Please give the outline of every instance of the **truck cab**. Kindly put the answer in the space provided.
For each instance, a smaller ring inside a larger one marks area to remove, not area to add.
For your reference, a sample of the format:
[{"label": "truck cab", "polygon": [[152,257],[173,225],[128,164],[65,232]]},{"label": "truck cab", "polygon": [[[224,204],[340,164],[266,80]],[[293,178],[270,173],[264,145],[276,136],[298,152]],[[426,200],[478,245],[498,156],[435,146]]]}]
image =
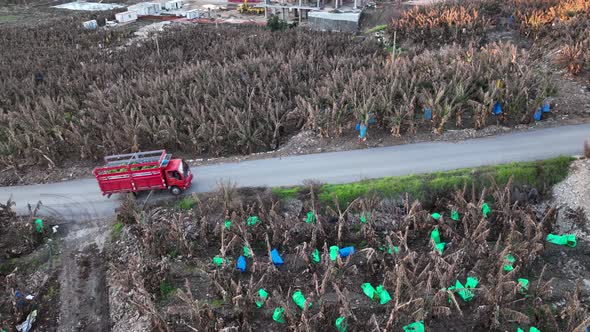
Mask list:
[{"label": "truck cab", "polygon": [[189,189],[192,182],[193,175],[188,164],[184,160],[180,159],[170,159],[165,169],[164,169],[167,186],[171,193],[175,195],[179,194],[184,190]]}]

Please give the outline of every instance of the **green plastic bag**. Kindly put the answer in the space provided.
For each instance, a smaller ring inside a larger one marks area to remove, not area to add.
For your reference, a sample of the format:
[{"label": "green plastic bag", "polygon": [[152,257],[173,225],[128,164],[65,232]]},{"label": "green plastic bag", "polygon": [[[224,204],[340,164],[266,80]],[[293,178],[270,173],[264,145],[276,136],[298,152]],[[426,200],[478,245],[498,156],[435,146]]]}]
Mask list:
[{"label": "green plastic bag", "polygon": [[459,221],[459,215],[458,211],[454,210],[452,210],[451,213],[451,219],[455,221]]},{"label": "green plastic bag", "polygon": [[389,246],[388,245],[387,252],[384,247],[380,247],[379,250],[384,251],[388,254],[392,254],[393,253],[398,254],[399,252],[399,247],[397,246]]},{"label": "green plastic bag", "polygon": [[564,245],[570,247],[575,247],[577,243],[575,234],[566,234],[562,235],[548,234],[546,240],[551,243],[558,245]]},{"label": "green plastic bag", "polygon": [[504,271],[510,272],[511,271],[514,269],[513,266],[514,261],[515,263],[515,259],[513,255],[511,254],[509,254],[505,256],[505,259],[506,263],[503,267]]},{"label": "green plastic bag", "polygon": [[370,213],[366,212],[368,213],[362,212],[364,213],[361,213],[360,219],[361,223],[367,223],[367,218],[371,219],[370,218]]},{"label": "green plastic bag", "polygon": [[330,254],[330,260],[332,261],[336,261],[339,253],[339,249],[338,246],[332,246],[329,248]]},{"label": "green plastic bag", "polygon": [[516,281],[518,281],[518,285],[520,286],[519,292],[522,293],[524,293],[528,291],[529,285],[529,280],[524,278],[520,278]]},{"label": "green plastic bag", "polygon": [[461,284],[461,282],[457,280],[455,284],[454,289],[456,289],[458,290],[458,294],[462,299],[463,301],[468,302],[472,300],[474,296],[474,294],[469,290]]},{"label": "green plastic bag", "polygon": [[259,222],[259,217],[257,216],[250,216],[247,220],[247,225],[249,226],[253,226]]},{"label": "green plastic bag", "polygon": [[432,215],[431,213],[431,217],[436,220],[439,220],[441,218],[441,214],[437,213],[433,213]]},{"label": "green plastic bag", "polygon": [[440,236],[438,228],[436,228],[431,232],[430,236],[432,240],[433,240],[435,244],[437,244],[441,242],[440,240]]},{"label": "green plastic bag", "polygon": [[311,253],[312,262],[317,263],[321,262],[320,261],[320,256],[319,251],[320,250],[316,249]]},{"label": "green plastic bag", "polygon": [[[533,326],[532,325],[529,329],[529,332],[541,332],[540,330]],[[524,332],[524,330],[519,327],[517,330],[517,332]]]},{"label": "green plastic bag", "polygon": [[36,231],[38,233],[42,233],[44,225],[42,219],[36,219],[34,223],[35,223]]},{"label": "green plastic bag", "polygon": [[224,220],[224,225],[225,229],[228,229],[229,230],[231,225],[231,221],[227,220],[225,222]]},{"label": "green plastic bag", "polygon": [[361,289],[362,288],[364,294],[370,298],[372,301],[377,293],[377,292],[373,286],[369,283],[365,283],[361,285]]},{"label": "green plastic bag", "polygon": [[309,211],[307,214],[306,223],[314,223],[316,222],[316,218],[314,213],[312,212],[314,211]]},{"label": "green plastic bag", "polygon": [[259,300],[255,302],[257,307],[257,308],[261,308],[264,303],[268,297],[269,294],[262,288],[258,291]]},{"label": "green plastic bag", "polygon": [[[297,290],[299,291],[294,292],[292,296],[292,298],[295,303],[299,308],[303,310],[305,305],[306,300],[304,296],[301,291]],[[308,307],[311,307],[311,303],[308,303]]]},{"label": "green plastic bag", "polygon": [[278,307],[274,309],[273,316],[273,320],[279,323],[284,323],[283,315],[284,313],[284,308]]},{"label": "green plastic bag", "polygon": [[391,298],[387,290],[386,291],[382,285],[381,285],[377,287],[376,291],[379,298],[380,304],[384,305],[390,301],[391,301]]},{"label": "green plastic bag", "polygon": [[475,277],[468,277],[466,280],[465,287],[471,289],[475,289],[478,284],[478,279]]},{"label": "green plastic bag", "polygon": [[[472,300],[474,296],[473,292],[470,291],[470,289],[474,289],[478,284],[478,279],[474,277],[468,277],[466,280],[465,286],[457,279],[455,285],[447,288],[448,291],[452,291],[457,290],[457,294],[460,296],[463,301],[468,302]],[[449,296],[448,302],[451,303],[451,299]]]},{"label": "green plastic bag", "polygon": [[347,327],[347,324],[344,317],[340,317],[336,319],[335,324],[337,331],[341,332],[345,332]]},{"label": "green plastic bag", "polygon": [[247,258],[251,257],[249,248],[245,245],[243,247],[243,256]]},{"label": "green plastic bag", "polygon": [[221,266],[224,262],[224,259],[222,257],[216,256],[215,256],[212,261],[213,264],[217,266]]},{"label": "green plastic bag", "polygon": [[442,255],[444,251],[445,245],[445,243],[443,242],[439,243],[438,242],[435,246],[436,250]]},{"label": "green plastic bag", "polygon": [[424,332],[425,330],[423,321],[419,321],[403,326],[403,328],[404,332]]},{"label": "green plastic bag", "polygon": [[482,212],[485,218],[489,218],[488,217],[491,212],[491,209],[487,203],[484,203],[482,206]]}]

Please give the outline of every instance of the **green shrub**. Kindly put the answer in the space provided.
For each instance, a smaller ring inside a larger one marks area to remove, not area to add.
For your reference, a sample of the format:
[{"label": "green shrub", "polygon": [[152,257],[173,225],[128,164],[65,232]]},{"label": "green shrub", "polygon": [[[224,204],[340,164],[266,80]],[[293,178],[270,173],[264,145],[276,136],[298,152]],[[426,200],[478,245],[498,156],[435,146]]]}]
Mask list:
[{"label": "green shrub", "polygon": [[268,28],[272,31],[278,31],[285,30],[290,27],[288,23],[284,20],[280,20],[278,16],[277,15],[273,15],[267,19],[267,28]]},{"label": "green shrub", "polygon": [[162,300],[164,300],[168,299],[170,295],[174,292],[175,292],[176,288],[171,284],[169,280],[165,279],[160,284],[160,296]]},{"label": "green shrub", "polygon": [[123,223],[119,221],[113,224],[112,227],[111,235],[113,239],[118,239],[120,236],[122,232],[124,225]]},{"label": "green shrub", "polygon": [[183,210],[188,210],[192,209],[196,202],[195,201],[192,197],[186,197],[182,199],[177,203],[178,208],[179,208]]}]

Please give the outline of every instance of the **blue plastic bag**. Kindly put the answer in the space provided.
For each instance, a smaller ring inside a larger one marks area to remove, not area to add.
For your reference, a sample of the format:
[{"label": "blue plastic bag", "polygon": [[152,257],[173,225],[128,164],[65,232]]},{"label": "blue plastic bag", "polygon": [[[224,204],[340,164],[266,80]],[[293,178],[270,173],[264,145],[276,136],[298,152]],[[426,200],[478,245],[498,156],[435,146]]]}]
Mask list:
[{"label": "blue plastic bag", "polygon": [[237,269],[241,272],[245,272],[247,267],[246,261],[244,256],[240,256],[238,259],[237,264]]},{"label": "blue plastic bag", "polygon": [[542,109],[542,113],[549,113],[550,111],[550,104],[547,102],[543,104]]},{"label": "blue plastic bag", "polygon": [[429,108],[425,108],[424,111],[424,119],[427,120],[431,120],[432,118],[432,110]]},{"label": "blue plastic bag", "polygon": [[493,113],[494,115],[498,115],[502,114],[502,107],[500,102],[496,102],[494,105],[493,109]]},{"label": "blue plastic bag", "polygon": [[541,108],[536,111],[535,112],[533,116],[533,119],[536,121],[541,121],[542,114],[542,110]]},{"label": "blue plastic bag", "polygon": [[360,137],[363,138],[365,137],[367,129],[366,125],[362,124],[360,126]]},{"label": "blue plastic bag", "polygon": [[283,260],[280,256],[278,251],[275,249],[274,248],[271,252],[271,257],[272,261],[275,266],[280,266],[284,264]]},{"label": "blue plastic bag", "polygon": [[355,126],[356,131],[360,131],[360,123],[356,124],[356,128]]},{"label": "blue plastic bag", "polygon": [[339,255],[344,258],[350,255],[354,254],[355,250],[354,247],[350,246],[351,247],[346,247],[339,249]]}]

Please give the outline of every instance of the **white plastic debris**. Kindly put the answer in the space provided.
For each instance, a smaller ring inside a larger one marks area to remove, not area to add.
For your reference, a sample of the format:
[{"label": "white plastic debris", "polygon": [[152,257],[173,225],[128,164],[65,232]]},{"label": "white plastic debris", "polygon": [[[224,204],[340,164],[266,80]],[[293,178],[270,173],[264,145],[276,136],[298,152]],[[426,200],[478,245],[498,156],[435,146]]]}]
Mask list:
[{"label": "white plastic debris", "polygon": [[54,234],[57,233],[57,229],[59,228],[59,225],[54,225],[52,228],[52,230]]},{"label": "white plastic debris", "polygon": [[22,332],[28,332],[31,330],[32,326],[36,319],[37,315],[37,310],[34,310],[28,315],[26,320],[22,323],[16,326],[17,331]]},{"label": "white plastic debris", "polygon": [[28,299],[29,301],[34,299],[34,296],[32,295],[28,295],[25,297],[27,301]]}]

